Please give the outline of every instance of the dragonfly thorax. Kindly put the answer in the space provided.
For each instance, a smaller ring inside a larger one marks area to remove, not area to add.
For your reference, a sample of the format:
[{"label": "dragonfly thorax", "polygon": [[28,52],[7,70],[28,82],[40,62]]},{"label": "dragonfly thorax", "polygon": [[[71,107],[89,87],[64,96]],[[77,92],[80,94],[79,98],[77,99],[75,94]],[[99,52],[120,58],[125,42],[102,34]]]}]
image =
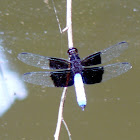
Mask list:
[{"label": "dragonfly thorax", "polygon": [[75,60],[71,61],[71,70],[72,70],[74,74],[79,73],[83,72],[82,71],[82,67],[80,59],[79,60]]},{"label": "dragonfly thorax", "polygon": [[79,51],[75,48],[71,48],[73,49],[69,49],[68,52],[70,58],[71,66],[71,70],[72,70],[74,74],[79,73],[83,72],[82,71],[82,67],[81,62],[78,52]]}]

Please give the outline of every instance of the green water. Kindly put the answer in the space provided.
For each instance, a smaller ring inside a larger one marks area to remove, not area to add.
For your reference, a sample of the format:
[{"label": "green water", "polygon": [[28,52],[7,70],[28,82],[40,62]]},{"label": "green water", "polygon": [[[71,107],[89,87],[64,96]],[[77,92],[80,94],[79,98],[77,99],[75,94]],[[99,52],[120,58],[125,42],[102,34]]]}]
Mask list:
[{"label": "green water", "polygon": [[[73,31],[74,45],[79,51],[81,58],[82,58],[90,54],[104,49],[121,41],[127,41],[129,44],[129,48],[118,58],[108,63],[123,62],[130,62],[133,67],[130,71],[118,77],[101,84],[86,86],[87,102],[87,107],[83,113],[76,102],[74,87],[69,87],[64,109],[64,117],[72,135],[73,140],[140,140],[140,89],[139,87],[140,79],[140,11],[139,0],[115,1],[116,0],[102,1],[81,0],[79,1],[73,1]],[[3,47],[13,52],[8,54],[11,65],[11,69],[17,71],[21,75],[26,72],[35,71],[41,71],[41,69],[26,65],[21,62],[16,58],[19,52],[29,52],[48,56],[68,58],[66,52],[68,48],[67,45],[67,33],[60,34],[51,0],[47,6],[43,1],[33,0],[0,0],[0,37],[3,41]],[[0,120],[0,140],[52,140],[56,126],[58,110],[62,91],[62,88],[46,88],[30,84],[26,84],[29,93],[28,98],[23,101],[17,101],[12,107]],[[54,0],[62,28],[64,28],[66,24],[65,17],[65,1],[56,1]],[[62,124],[60,139],[64,140],[68,139],[66,131]]]}]

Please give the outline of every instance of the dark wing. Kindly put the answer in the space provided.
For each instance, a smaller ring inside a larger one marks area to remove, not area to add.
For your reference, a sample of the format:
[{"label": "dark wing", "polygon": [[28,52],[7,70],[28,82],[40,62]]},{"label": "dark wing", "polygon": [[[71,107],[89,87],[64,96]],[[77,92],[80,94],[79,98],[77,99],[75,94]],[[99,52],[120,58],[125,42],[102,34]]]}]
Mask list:
[{"label": "dark wing", "polygon": [[124,62],[122,63],[117,63],[108,65],[101,67],[85,68],[83,69],[82,74],[83,78],[83,82],[86,84],[93,84],[103,82],[110,79],[114,77],[116,77],[126,72],[133,67],[129,64],[131,63]]},{"label": "dark wing", "polygon": [[82,71],[82,76],[84,85],[85,84],[92,84],[99,83],[103,80],[102,79],[104,72],[104,68],[102,67],[94,67],[92,68],[84,68]]},{"label": "dark wing", "polygon": [[65,71],[61,71],[45,72],[33,72],[25,73],[23,76],[23,80],[26,82],[34,84],[39,85],[50,87],[63,87],[72,86],[74,83],[74,75],[72,71],[70,70],[63,70]]},{"label": "dark wing", "polygon": [[70,63],[68,60],[64,59],[50,57],[42,56],[36,54],[28,53],[23,52],[23,53],[18,54],[18,59],[27,64],[32,66],[39,67],[43,69],[67,69],[69,67]]},{"label": "dark wing", "polygon": [[121,42],[119,43],[118,43],[106,49],[101,51],[94,54],[92,54],[88,56],[81,61],[81,64],[84,66],[89,66],[93,65],[102,64],[108,61],[109,61],[114,58],[119,56],[122,52],[128,48],[128,43],[126,42]]}]

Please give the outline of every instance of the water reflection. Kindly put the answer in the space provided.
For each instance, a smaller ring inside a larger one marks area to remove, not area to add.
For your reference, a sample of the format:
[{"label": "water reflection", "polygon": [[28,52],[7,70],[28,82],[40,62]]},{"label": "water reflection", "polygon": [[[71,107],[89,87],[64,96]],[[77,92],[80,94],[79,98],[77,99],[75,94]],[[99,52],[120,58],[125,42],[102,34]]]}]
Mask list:
[{"label": "water reflection", "polygon": [[10,66],[9,67],[9,62],[6,58],[5,53],[4,55],[5,50],[4,49],[1,45],[2,41],[0,39],[0,117],[9,109],[16,99],[21,100],[25,99],[27,96],[27,92],[23,82],[22,81],[19,77],[16,72],[11,71],[9,68]]}]

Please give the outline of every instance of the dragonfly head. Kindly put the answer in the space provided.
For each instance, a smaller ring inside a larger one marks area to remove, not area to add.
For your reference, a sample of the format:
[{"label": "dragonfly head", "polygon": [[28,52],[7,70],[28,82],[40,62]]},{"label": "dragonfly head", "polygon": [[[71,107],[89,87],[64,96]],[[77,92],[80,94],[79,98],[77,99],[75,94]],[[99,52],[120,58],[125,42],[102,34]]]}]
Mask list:
[{"label": "dragonfly head", "polygon": [[72,48],[67,51],[68,55],[78,54],[78,49],[76,48]]},{"label": "dragonfly head", "polygon": [[73,49],[69,49],[67,52],[70,58],[70,61],[72,61],[76,59],[80,59],[77,48],[71,48]]}]

